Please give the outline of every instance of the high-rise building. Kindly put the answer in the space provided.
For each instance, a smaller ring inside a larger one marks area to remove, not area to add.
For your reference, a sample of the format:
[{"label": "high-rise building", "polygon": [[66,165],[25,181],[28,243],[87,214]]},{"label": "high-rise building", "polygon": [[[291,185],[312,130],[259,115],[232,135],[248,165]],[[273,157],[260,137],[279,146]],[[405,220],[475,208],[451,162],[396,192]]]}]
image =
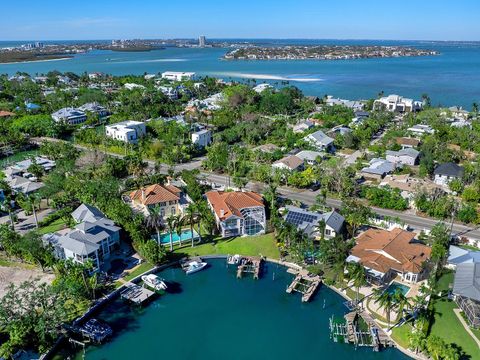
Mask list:
[{"label": "high-rise building", "polygon": [[204,36],[199,36],[199,47],[205,47],[206,45],[206,37]]}]

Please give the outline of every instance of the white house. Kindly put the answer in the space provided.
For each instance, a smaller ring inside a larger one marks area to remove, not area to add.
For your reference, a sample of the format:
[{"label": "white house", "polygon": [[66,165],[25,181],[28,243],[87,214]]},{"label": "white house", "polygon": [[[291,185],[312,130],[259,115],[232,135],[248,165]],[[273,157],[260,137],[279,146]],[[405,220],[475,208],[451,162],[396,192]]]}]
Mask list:
[{"label": "white house", "polygon": [[304,140],[311,144],[316,150],[320,151],[333,152],[334,148],[333,143],[335,141],[320,130],[317,131],[305,137]]},{"label": "white house", "polygon": [[191,140],[193,144],[199,147],[204,148],[209,145],[212,141],[212,133],[209,129],[205,129],[191,133]]},{"label": "white house", "polygon": [[171,100],[177,100],[179,96],[178,97],[178,92],[176,88],[165,86],[157,86],[156,88]]},{"label": "white house", "polygon": [[391,162],[395,164],[408,165],[413,166],[417,164],[418,159],[419,155],[419,151],[412,148],[408,148],[398,151],[394,151],[386,150],[386,160]]},{"label": "white house", "polygon": [[105,117],[109,114],[108,110],[103,106],[95,102],[91,102],[93,103],[87,103],[79,107],[78,109],[84,112],[89,112],[97,114],[100,118]]},{"label": "white house", "polygon": [[126,83],[125,85],[124,83],[124,88],[128,89],[126,90],[141,89],[145,89],[145,86],[141,85],[142,84],[130,83]]},{"label": "white house", "polygon": [[166,71],[168,72],[163,72],[161,75],[162,78],[165,79],[172,81],[180,81],[191,80],[195,77],[195,73],[193,72],[182,72]]},{"label": "white house", "polygon": [[435,131],[433,128],[428,125],[421,124],[417,124],[407,129],[409,131],[412,133],[419,135],[429,134],[433,134]]},{"label": "white house", "polygon": [[314,127],[314,125],[311,121],[307,120],[305,120],[293,126],[293,132],[296,133],[300,133],[310,129]]},{"label": "white house", "polygon": [[321,159],[325,158],[326,154],[324,152],[320,152],[307,150],[303,150],[294,155],[299,158],[305,163],[309,164],[310,165],[314,165],[318,163],[317,159]]},{"label": "white house", "polygon": [[255,235],[265,233],[266,223],[265,207],[263,203],[263,199],[260,194],[253,192],[242,192],[240,191],[232,192],[210,191],[206,193],[207,201],[215,216],[217,226],[222,237],[226,237]]},{"label": "white house", "polygon": [[413,99],[405,98],[401,96],[392,94],[388,96],[375,100],[373,105],[374,109],[378,110],[382,109],[386,110],[390,112],[399,112],[401,113],[418,111],[422,109],[422,103],[418,101],[414,101]]},{"label": "white house", "polygon": [[55,112],[51,115],[54,121],[58,122],[62,122],[71,125],[75,125],[83,123],[87,120],[87,116],[85,112],[79,109],[75,108],[67,107],[68,108],[63,108]]},{"label": "white house", "polygon": [[144,122],[143,122],[129,120],[105,126],[106,132],[106,136],[116,140],[122,141],[127,143],[136,144],[140,138],[146,135],[146,127]]},{"label": "white house", "polygon": [[434,182],[438,185],[447,186],[452,180],[457,179],[462,179],[464,171],[463,167],[451,162],[441,164],[436,167],[434,171]]}]

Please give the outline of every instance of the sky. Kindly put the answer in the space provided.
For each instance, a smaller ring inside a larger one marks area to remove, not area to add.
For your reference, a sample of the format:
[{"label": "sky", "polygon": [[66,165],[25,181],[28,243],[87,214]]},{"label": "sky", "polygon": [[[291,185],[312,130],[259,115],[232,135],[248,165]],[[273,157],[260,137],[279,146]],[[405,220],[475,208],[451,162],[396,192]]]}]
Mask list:
[{"label": "sky", "polygon": [[59,0],[0,0],[0,41],[17,40],[65,40],[155,38],[195,38],[203,34],[209,38],[356,39],[419,40],[458,40],[473,41],[480,40],[480,0],[402,0],[398,1],[370,0],[245,0],[238,1],[220,0],[86,0],[79,1]]}]

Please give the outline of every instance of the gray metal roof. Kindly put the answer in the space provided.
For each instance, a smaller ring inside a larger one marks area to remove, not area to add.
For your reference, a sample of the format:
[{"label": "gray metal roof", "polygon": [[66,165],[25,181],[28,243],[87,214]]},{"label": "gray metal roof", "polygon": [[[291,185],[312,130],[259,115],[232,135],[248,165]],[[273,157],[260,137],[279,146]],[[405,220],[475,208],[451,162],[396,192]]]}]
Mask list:
[{"label": "gray metal roof", "polygon": [[105,216],[101,211],[94,207],[86,204],[81,204],[78,208],[73,211],[71,215],[77,223],[84,222],[84,221],[93,222],[105,217]]},{"label": "gray metal roof", "polygon": [[480,301],[480,263],[464,263],[457,265],[454,281],[453,292],[456,296],[457,295],[471,299],[476,301]]},{"label": "gray metal roof", "polygon": [[445,175],[459,178],[463,176],[464,171],[463,167],[451,162],[447,162],[449,163],[444,163],[439,165],[435,168],[434,173],[436,175]]},{"label": "gray metal roof", "polygon": [[389,161],[382,159],[375,158],[370,161],[370,163],[369,167],[362,168],[362,172],[384,176],[386,174],[393,172],[395,169],[395,164]]},{"label": "gray metal roof", "polygon": [[451,245],[449,248],[449,255],[447,260],[449,264],[454,265],[465,263],[472,263],[476,262],[480,263],[480,249],[477,251],[468,250],[461,248],[457,246]]},{"label": "gray metal roof", "polygon": [[311,134],[306,137],[308,139],[313,140],[318,143],[324,146],[327,146],[335,141],[333,139],[326,135],[323,131],[319,130]]},{"label": "gray metal roof", "polygon": [[397,151],[386,150],[386,155],[397,156],[407,156],[412,158],[415,159],[419,156],[419,151],[416,150],[412,148],[407,148]]}]

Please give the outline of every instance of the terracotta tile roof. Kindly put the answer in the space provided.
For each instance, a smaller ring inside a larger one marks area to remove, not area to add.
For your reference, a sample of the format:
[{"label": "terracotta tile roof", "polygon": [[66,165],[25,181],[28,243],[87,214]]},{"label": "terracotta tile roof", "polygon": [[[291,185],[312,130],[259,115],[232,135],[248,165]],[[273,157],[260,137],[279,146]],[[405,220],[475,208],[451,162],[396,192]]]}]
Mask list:
[{"label": "terracotta tile roof", "polygon": [[16,114],[8,111],[6,111],[0,110],[0,117],[6,117],[13,116]]},{"label": "terracotta tile roof", "polygon": [[206,194],[207,199],[213,208],[218,218],[222,221],[234,215],[239,217],[243,217],[240,210],[246,208],[264,206],[262,197],[260,194],[253,192],[238,192],[209,191]]},{"label": "terracotta tile roof", "polygon": [[370,229],[361,234],[357,239],[356,245],[351,250],[352,255],[359,258],[362,265],[385,274],[391,269],[401,272],[421,273],[424,262],[430,258],[431,248],[418,242],[413,241],[417,234],[397,228],[391,231],[380,229]]},{"label": "terracotta tile roof", "polygon": [[140,203],[144,205],[154,205],[162,202],[175,201],[180,200],[180,196],[181,190],[176,187],[172,185],[164,185],[155,184],[136,190],[130,193],[129,196],[133,201]]}]

